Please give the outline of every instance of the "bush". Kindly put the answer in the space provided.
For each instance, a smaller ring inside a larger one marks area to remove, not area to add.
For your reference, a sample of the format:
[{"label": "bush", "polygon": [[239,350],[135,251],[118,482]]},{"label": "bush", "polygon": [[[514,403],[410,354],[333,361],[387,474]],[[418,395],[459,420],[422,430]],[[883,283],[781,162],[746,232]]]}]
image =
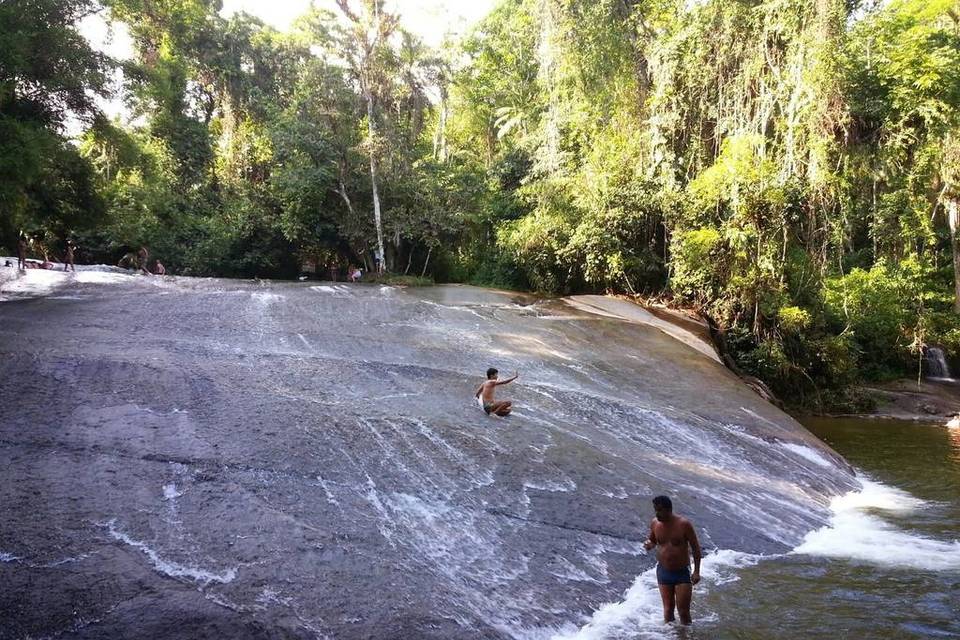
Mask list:
[{"label": "bush", "polygon": [[411,287],[426,286],[432,286],[435,284],[432,278],[408,275],[392,274],[387,273],[382,276],[378,276],[374,275],[370,277],[365,277],[365,281],[378,283],[387,285]]},{"label": "bush", "polygon": [[796,306],[786,306],[780,308],[777,314],[778,324],[779,328],[786,333],[797,334],[809,328],[811,321],[811,315],[808,311]]},{"label": "bush", "polygon": [[705,227],[685,232],[676,237],[673,244],[673,274],[671,280],[671,285],[675,293],[686,299],[699,301],[712,300],[718,297],[720,284],[724,277],[720,271],[721,261],[716,258],[720,248],[720,233],[714,228]]},{"label": "bush", "polygon": [[861,356],[864,376],[869,379],[889,377],[909,370],[911,360],[910,348],[919,319],[918,303],[921,297],[915,285],[902,268],[890,268],[881,260],[868,271],[856,267],[849,274],[826,279],[823,295],[827,320],[836,333],[850,334]]}]

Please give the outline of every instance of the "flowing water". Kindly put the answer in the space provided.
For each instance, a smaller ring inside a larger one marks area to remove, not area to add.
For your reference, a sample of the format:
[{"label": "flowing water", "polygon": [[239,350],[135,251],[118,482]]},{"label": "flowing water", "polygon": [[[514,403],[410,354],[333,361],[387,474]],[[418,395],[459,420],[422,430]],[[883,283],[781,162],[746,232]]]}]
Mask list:
[{"label": "flowing water", "polygon": [[[547,638],[824,637],[849,629],[955,633],[948,615],[958,557],[950,503],[856,458],[859,447],[817,431],[873,480],[864,480],[831,448],[760,398],[685,335],[639,316],[589,312],[603,300],[562,301],[456,286],[405,290],[375,285],[301,284],[148,277],[81,269],[76,275],[32,273],[2,283],[0,314],[0,453],[5,461],[0,478],[0,638]],[[653,494],[670,493],[680,511],[694,519],[708,554],[695,604],[696,628],[679,631],[661,624],[651,556],[642,551]],[[521,377],[499,393],[516,401],[517,410],[507,419],[487,417],[471,399],[484,370],[492,365]],[[877,586],[876,581],[928,587],[919,596]],[[898,618],[902,601],[925,613]]]},{"label": "flowing water", "polygon": [[936,347],[928,347],[924,353],[924,362],[925,376],[935,380],[953,380],[950,368],[943,349]]},{"label": "flowing water", "polygon": [[812,533],[794,553],[763,561],[737,572],[737,580],[709,590],[699,603],[705,612],[714,616],[696,637],[755,639],[778,638],[960,638],[960,429],[948,429],[940,425],[891,420],[811,419],[804,424],[849,460],[864,475],[865,491],[836,500],[830,528]]}]

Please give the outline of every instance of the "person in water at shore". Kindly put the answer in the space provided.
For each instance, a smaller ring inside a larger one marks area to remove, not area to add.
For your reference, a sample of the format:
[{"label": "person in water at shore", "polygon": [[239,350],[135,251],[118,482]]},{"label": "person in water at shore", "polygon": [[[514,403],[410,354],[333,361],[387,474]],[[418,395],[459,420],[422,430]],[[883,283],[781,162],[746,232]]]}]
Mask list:
[{"label": "person in water at shore", "polygon": [[64,271],[71,270],[75,272],[76,270],[74,265],[76,245],[72,239],[68,239],[66,243],[66,250],[64,260]]},{"label": "person in water at shore", "polygon": [[511,378],[503,380],[498,380],[498,370],[490,367],[487,371],[487,380],[480,385],[475,394],[475,398],[482,398],[482,405],[484,410],[488,415],[492,413],[502,417],[508,416],[512,409],[512,401],[495,401],[494,397],[495,391],[495,387],[507,384],[517,379],[518,375],[517,373]]},{"label": "person in water at shore", "polygon": [[137,262],[139,271],[147,275],[153,275],[148,267],[149,251],[145,246],[141,246],[137,254]]},{"label": "person in water at shore", "polygon": [[[698,539],[690,521],[673,513],[670,497],[660,495],[653,499],[655,518],[651,521],[650,534],[644,545],[647,551],[657,546],[657,561],[656,574],[664,610],[664,622],[674,622],[674,608],[678,610],[681,623],[685,625],[691,624],[690,608],[692,597],[692,587],[700,581],[701,549]],[[691,549],[694,561],[694,569],[691,575],[689,566]]]},{"label": "person in water at shore", "polygon": [[26,256],[28,243],[26,235],[21,231],[19,235],[17,245],[18,267],[19,270],[25,270],[26,266]]}]

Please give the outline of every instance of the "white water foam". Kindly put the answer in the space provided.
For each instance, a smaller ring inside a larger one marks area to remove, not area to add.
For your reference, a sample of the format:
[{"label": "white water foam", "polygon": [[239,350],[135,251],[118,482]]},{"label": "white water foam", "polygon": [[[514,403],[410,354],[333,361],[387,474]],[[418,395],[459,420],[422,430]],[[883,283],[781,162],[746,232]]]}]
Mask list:
[{"label": "white water foam", "polygon": [[279,294],[271,292],[264,292],[259,291],[251,293],[251,299],[262,305],[269,305],[277,302],[283,299],[283,296]]},{"label": "white water foam", "polygon": [[178,491],[175,484],[171,483],[163,486],[163,492],[165,500],[172,500],[183,495],[182,492]]},{"label": "white water foam", "polygon": [[116,273],[97,271],[79,271],[74,275],[76,282],[91,284],[107,284],[124,282],[128,282],[135,278],[135,275],[124,273]]},{"label": "white water foam", "polygon": [[829,468],[834,465],[820,453],[811,447],[804,445],[795,443],[781,442],[780,446],[792,452],[809,461],[822,467]]},{"label": "white water foam", "polygon": [[186,566],[164,559],[153,549],[143,542],[134,539],[118,528],[115,519],[101,525],[106,527],[110,536],[117,540],[122,542],[139,550],[148,557],[156,570],[166,575],[177,578],[188,578],[205,585],[215,582],[222,584],[230,583],[236,576],[237,568],[231,568],[221,573],[216,573],[201,568]]},{"label": "white water foam", "polygon": [[58,560],[50,562],[41,566],[45,568],[53,568],[81,561],[93,555],[89,553],[85,553],[78,556],[72,557],[68,557]]},{"label": "white water foam", "polygon": [[10,563],[19,561],[21,558],[12,554],[4,552],[0,552],[0,562],[5,563]]},{"label": "white water foam", "polygon": [[18,273],[13,271],[13,268],[4,268],[3,277],[0,282],[3,293],[8,294],[15,294],[20,297],[38,297],[48,295],[54,292],[57,287],[67,282],[67,276],[62,272],[43,269],[28,269]]},{"label": "white water foam", "polygon": [[339,507],[340,503],[339,502],[331,491],[328,484],[321,475],[317,475],[316,479],[325,492],[327,502],[331,504]]},{"label": "white water foam", "polygon": [[351,291],[350,287],[346,285],[315,285],[310,287],[311,290],[323,294],[332,294],[336,297],[350,297],[354,295]]},{"label": "white water foam", "polygon": [[[602,640],[616,638],[655,640],[674,637],[673,628],[664,624],[662,604],[656,580],[655,566],[639,575],[620,601],[603,605],[594,613],[586,624],[579,628],[570,627],[558,630],[548,637],[552,640]],[[763,557],[729,550],[720,550],[704,557],[701,567],[701,585],[719,585],[737,580],[736,569],[756,564]]]},{"label": "white water foam", "polygon": [[571,492],[577,490],[577,484],[571,479],[565,477],[558,480],[548,479],[533,481],[525,481],[523,485],[524,489],[530,489],[548,492]]},{"label": "white water foam", "polygon": [[907,532],[882,519],[876,512],[885,512],[905,515],[930,507],[928,503],[918,499],[901,490],[883,485],[864,478],[858,478],[862,486],[861,490],[834,498],[831,503],[833,514],[827,526],[807,534],[803,541],[792,553],[835,558],[846,558],[883,566],[891,566],[933,571],[960,571],[960,541],[945,542]]},{"label": "white water foam", "polygon": [[621,500],[628,499],[631,495],[625,488],[620,486],[616,486],[608,490],[603,490],[599,491],[600,495],[611,498]]},{"label": "white water foam", "polygon": [[[0,269],[0,289],[7,294],[14,294],[18,298],[50,296],[59,289],[72,283],[91,284],[113,284],[132,281],[140,276],[126,272],[111,271],[111,267],[101,266],[80,266],[76,272],[64,272],[61,265],[57,265],[55,269],[28,269],[22,272],[15,271],[11,268]],[[85,296],[59,295],[53,299],[82,300]],[[0,300],[8,299],[0,296]]]}]

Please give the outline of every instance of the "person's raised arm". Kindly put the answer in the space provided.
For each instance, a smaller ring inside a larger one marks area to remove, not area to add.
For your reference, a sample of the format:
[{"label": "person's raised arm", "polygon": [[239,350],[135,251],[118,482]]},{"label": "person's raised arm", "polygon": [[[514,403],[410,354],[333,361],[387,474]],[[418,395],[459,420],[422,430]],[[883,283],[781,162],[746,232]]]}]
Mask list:
[{"label": "person's raised arm", "polygon": [[694,570],[691,579],[692,584],[697,584],[700,579],[700,571],[702,552],[696,533],[691,523],[687,520],[686,527],[686,534],[687,540],[692,550],[694,561]]},{"label": "person's raised arm", "polygon": [[502,380],[496,382],[496,385],[503,385],[508,384],[513,381],[517,379],[518,375],[518,371],[517,373],[516,371],[514,376],[508,379]]},{"label": "person's raised arm", "polygon": [[648,551],[655,547],[657,543],[656,538],[653,521],[651,521],[650,530],[648,537],[643,544],[644,548]]}]

